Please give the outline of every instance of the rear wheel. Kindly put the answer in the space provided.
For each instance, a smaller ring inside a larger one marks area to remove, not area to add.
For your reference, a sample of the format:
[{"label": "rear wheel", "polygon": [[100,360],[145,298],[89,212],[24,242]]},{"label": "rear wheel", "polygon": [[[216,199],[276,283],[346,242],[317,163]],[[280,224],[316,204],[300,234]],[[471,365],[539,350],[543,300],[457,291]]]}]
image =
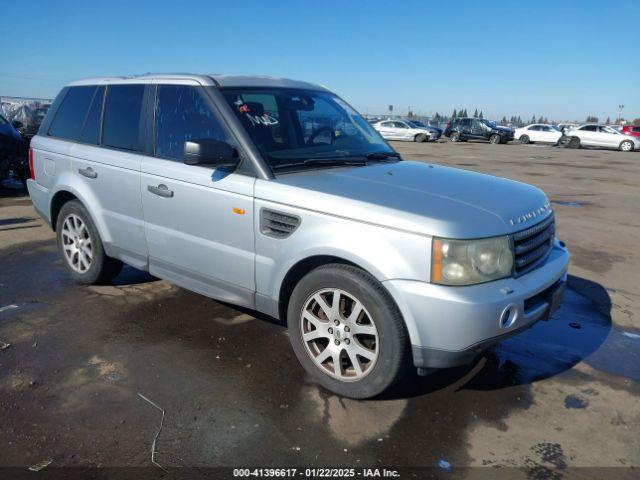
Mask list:
[{"label": "rear wheel", "polygon": [[293,290],[288,307],[288,324],[290,340],[296,355],[302,365],[315,381],[327,389],[343,396],[354,398],[369,398],[381,393],[397,381],[405,371],[408,359],[407,335],[401,315],[389,294],[379,282],[362,270],[349,265],[332,264],[317,268],[305,276]]},{"label": "rear wheel", "polygon": [[630,140],[626,140],[620,143],[619,149],[624,152],[630,152],[634,150],[634,146],[633,142],[629,141]]},{"label": "rear wheel", "polygon": [[420,133],[415,136],[414,139],[415,142],[420,143],[425,142],[427,139],[428,138],[426,134],[424,134]]},{"label": "rear wheel", "polygon": [[96,284],[110,281],[119,274],[123,266],[122,262],[106,255],[98,232],[92,220],[85,207],[78,200],[73,200],[66,203],[62,208],[58,216],[56,228],[58,244],[61,250],[67,269],[76,282],[83,284]]},{"label": "rear wheel", "polygon": [[530,143],[530,137],[527,135],[522,135],[519,140],[521,144],[526,144]]},{"label": "rear wheel", "polygon": [[459,132],[452,132],[450,136],[450,141],[455,142],[461,141],[460,140],[460,136]]},{"label": "rear wheel", "polygon": [[498,144],[502,142],[501,136],[498,134],[492,134],[489,140],[491,144]]},{"label": "rear wheel", "polygon": [[569,148],[573,148],[575,149],[580,147],[580,142],[581,144],[579,137],[576,137],[574,136],[569,139],[568,146]]}]

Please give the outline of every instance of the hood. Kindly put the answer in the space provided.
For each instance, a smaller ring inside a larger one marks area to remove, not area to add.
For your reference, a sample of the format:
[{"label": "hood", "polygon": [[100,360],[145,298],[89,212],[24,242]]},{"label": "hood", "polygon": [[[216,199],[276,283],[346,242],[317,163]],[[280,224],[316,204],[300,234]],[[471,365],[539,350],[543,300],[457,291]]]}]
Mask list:
[{"label": "hood", "polygon": [[509,132],[513,132],[515,130],[509,127],[501,126],[496,126],[495,129],[499,131]]},{"label": "hood", "polygon": [[508,234],[535,224],[551,212],[546,194],[537,188],[520,182],[453,168],[413,161],[402,161],[397,163],[375,164],[364,167],[350,167],[308,171],[283,175],[274,180],[256,181],[256,197],[267,200],[347,218],[427,235],[434,235],[451,238],[476,238]]}]

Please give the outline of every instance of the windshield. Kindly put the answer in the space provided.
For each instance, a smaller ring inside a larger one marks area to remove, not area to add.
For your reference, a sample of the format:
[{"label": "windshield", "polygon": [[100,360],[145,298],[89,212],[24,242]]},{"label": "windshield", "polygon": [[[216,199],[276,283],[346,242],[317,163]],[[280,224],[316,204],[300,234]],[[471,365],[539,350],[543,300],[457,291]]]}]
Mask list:
[{"label": "windshield", "polygon": [[411,121],[407,122],[409,123],[413,126],[419,128],[427,128],[427,126],[421,122],[417,121]]},{"label": "windshield", "polygon": [[479,120],[487,126],[491,128],[496,128],[497,126],[495,122],[489,120],[483,119],[481,120]]},{"label": "windshield", "polygon": [[305,166],[319,166],[321,160],[330,161],[344,159],[363,159],[376,154],[383,158],[387,155],[396,155],[377,132],[354,110],[340,98],[330,93],[310,90],[275,88],[228,88],[221,91],[265,159],[273,169],[298,168]]}]

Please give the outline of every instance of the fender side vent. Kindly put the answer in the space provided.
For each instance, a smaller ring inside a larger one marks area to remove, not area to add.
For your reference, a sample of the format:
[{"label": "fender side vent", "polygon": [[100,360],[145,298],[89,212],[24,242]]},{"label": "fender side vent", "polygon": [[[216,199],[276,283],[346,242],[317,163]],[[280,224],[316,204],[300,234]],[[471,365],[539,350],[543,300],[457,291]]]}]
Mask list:
[{"label": "fender side vent", "polygon": [[260,229],[262,234],[275,238],[282,239],[288,237],[296,230],[300,223],[300,217],[268,209],[262,209],[261,212]]}]

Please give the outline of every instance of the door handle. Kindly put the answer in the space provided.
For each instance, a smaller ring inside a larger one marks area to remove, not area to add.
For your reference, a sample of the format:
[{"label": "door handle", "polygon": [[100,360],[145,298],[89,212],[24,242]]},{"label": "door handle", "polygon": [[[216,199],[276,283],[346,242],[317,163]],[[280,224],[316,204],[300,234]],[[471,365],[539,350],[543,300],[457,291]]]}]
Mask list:
[{"label": "door handle", "polygon": [[98,174],[90,167],[86,167],[88,168],[80,168],[78,171],[80,174],[88,178],[97,178]]},{"label": "door handle", "polygon": [[156,187],[157,186],[148,185],[148,191],[156,195],[167,198],[172,198],[174,194],[173,190],[169,190],[167,186],[163,184],[161,184]]}]

